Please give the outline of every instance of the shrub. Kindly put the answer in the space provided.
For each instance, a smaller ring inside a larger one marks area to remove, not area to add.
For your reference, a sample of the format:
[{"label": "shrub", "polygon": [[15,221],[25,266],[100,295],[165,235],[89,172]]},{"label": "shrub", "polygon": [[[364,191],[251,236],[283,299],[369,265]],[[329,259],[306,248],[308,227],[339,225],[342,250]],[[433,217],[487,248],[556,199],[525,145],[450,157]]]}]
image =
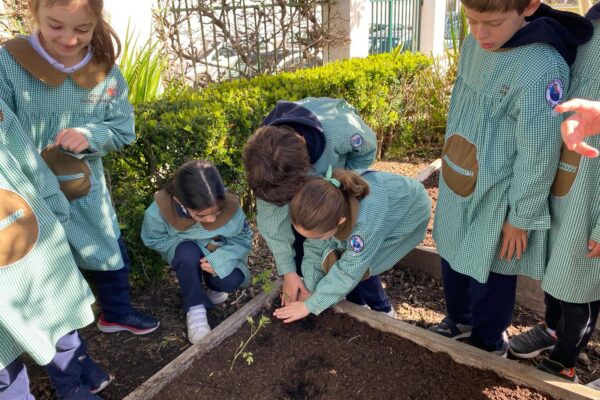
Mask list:
[{"label": "shrub", "polygon": [[[252,198],[245,182],[241,154],[245,141],[279,100],[298,100],[308,96],[344,98],[357,109],[359,113],[378,135],[381,157],[403,131],[409,122],[403,110],[408,108],[406,92],[417,76],[431,65],[431,59],[419,54],[404,53],[398,56],[386,54],[331,63],[323,67],[216,84],[198,91],[188,90],[153,102],[136,105],[136,122],[138,137],[137,143],[108,158],[106,166],[109,171],[113,197],[133,262],[134,277],[146,276],[153,279],[161,276],[163,263],[156,254],[144,247],[139,236],[144,210],[152,201],[154,193],[181,163],[194,158],[207,158],[217,165],[228,188],[239,195],[247,212],[252,211]],[[413,137],[410,142],[419,144],[420,138]]]}]

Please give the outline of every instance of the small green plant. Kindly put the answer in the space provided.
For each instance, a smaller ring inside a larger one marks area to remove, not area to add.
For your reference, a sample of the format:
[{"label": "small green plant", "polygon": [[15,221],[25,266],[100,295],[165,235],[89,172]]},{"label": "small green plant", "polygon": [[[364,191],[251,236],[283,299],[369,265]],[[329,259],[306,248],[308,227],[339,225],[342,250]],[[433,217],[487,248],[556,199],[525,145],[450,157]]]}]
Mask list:
[{"label": "small green plant", "polygon": [[244,351],[246,347],[261,329],[271,322],[268,316],[262,315],[257,324],[254,320],[252,316],[247,316],[247,321],[250,327],[250,335],[246,341],[241,341],[239,346],[234,355],[229,371],[232,372],[236,359],[241,356],[250,366],[254,362],[253,353]]},{"label": "small green plant", "polygon": [[251,281],[252,285],[259,286],[261,287],[262,291],[266,293],[270,293],[274,288],[274,283],[271,278],[273,272],[272,268],[267,268],[259,273],[254,275]]}]

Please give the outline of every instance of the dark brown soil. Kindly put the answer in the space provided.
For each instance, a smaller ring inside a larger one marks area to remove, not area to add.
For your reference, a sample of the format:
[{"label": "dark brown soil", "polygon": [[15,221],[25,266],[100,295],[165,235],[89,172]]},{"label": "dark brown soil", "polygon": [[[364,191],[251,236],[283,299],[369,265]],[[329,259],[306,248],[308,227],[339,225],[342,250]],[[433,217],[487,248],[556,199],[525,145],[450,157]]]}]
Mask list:
[{"label": "dark brown soil", "polygon": [[518,387],[493,373],[455,364],[447,354],[434,353],[419,347],[410,342],[374,329],[349,317],[328,311],[318,317],[310,317],[297,323],[287,325],[275,320],[260,331],[244,350],[252,353],[253,361],[250,365],[238,357],[230,373],[232,361],[238,346],[250,336],[250,328],[246,324],[234,335],[202,358],[156,396],[160,399],[279,399],[283,400],[312,399],[342,400],[359,399],[548,399],[533,390]]}]

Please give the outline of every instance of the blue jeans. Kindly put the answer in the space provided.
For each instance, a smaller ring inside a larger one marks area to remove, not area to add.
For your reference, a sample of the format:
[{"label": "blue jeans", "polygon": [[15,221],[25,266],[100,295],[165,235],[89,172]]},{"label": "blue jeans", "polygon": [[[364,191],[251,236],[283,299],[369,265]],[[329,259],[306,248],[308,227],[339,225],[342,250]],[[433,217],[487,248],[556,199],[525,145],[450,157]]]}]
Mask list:
[{"label": "blue jeans", "polygon": [[502,349],[504,345],[503,333],[510,325],[512,318],[515,302],[517,277],[513,275],[504,275],[491,272],[486,283],[481,283],[467,275],[454,271],[446,260],[442,258],[441,261],[444,292],[448,317],[456,323],[466,324],[474,326],[469,339],[474,345],[487,351],[494,351]]},{"label": "blue jeans", "polygon": [[377,274],[359,283],[347,296],[347,300],[360,305],[368,305],[373,310],[383,312],[387,312],[391,311],[391,304],[387,295],[382,285],[381,279]]},{"label": "blue jeans", "polygon": [[174,257],[171,263],[172,268],[175,270],[181,290],[183,299],[183,309],[185,313],[192,307],[201,304],[208,308],[214,307],[213,306],[201,284],[204,279],[207,287],[215,291],[231,293],[241,286],[245,279],[243,272],[239,269],[234,269],[231,274],[223,278],[219,278],[201,270],[200,265],[200,260],[204,255],[199,246],[194,241],[184,241],[177,246]]}]

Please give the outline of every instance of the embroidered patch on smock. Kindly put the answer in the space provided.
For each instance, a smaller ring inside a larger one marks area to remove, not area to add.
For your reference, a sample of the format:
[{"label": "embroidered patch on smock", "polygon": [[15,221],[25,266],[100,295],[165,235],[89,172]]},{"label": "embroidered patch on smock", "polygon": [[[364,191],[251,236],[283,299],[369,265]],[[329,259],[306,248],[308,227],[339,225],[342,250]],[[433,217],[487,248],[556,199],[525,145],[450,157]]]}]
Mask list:
[{"label": "embroidered patch on smock", "polygon": [[564,90],[562,81],[560,79],[556,79],[551,81],[547,87],[545,96],[548,103],[553,107],[559,104],[563,97]]},{"label": "embroidered patch on smock", "polygon": [[106,92],[110,97],[115,97],[118,93],[118,88],[114,87],[110,87],[112,88],[108,88]]},{"label": "embroidered patch on smock", "polygon": [[351,141],[351,145],[353,149],[360,149],[362,146],[364,141],[363,137],[359,134],[356,134],[352,136],[350,140]]},{"label": "embroidered patch on smock", "polygon": [[358,235],[354,235],[349,238],[349,242],[350,246],[354,253],[360,253],[364,248],[364,242],[362,238]]}]

